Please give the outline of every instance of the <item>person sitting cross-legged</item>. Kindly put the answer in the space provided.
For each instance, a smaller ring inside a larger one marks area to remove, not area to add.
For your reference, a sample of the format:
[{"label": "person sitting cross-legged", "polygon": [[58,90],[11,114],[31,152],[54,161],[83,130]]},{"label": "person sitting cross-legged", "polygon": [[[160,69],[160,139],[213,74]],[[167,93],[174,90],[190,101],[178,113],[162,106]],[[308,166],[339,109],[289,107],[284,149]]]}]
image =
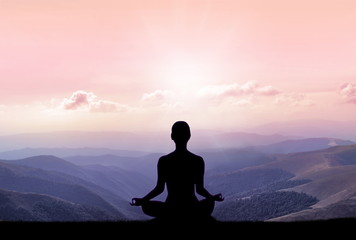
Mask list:
[{"label": "person sitting cross-legged", "polygon": [[[220,193],[213,195],[208,192],[204,186],[204,180],[205,164],[203,158],[188,151],[187,144],[191,136],[189,125],[183,121],[178,121],[173,124],[172,129],[171,138],[175,143],[176,149],[171,153],[160,158],[157,165],[158,176],[156,185],[152,191],[142,198],[132,198],[131,206],[141,206],[144,213],[158,219],[177,219],[182,218],[189,219],[204,218],[210,218],[214,208],[215,201],[223,201],[224,199]],[[150,200],[163,193],[165,186],[167,186],[167,197],[165,202]],[[196,197],[195,192],[205,198],[200,200]]]}]

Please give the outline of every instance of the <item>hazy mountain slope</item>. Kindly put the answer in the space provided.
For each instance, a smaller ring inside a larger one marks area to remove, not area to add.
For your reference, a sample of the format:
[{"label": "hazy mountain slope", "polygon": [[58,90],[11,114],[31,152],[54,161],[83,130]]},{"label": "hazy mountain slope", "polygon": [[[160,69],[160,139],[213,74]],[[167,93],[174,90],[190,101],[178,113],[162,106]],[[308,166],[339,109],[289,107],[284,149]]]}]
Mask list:
[{"label": "hazy mountain slope", "polygon": [[89,156],[110,155],[114,155],[126,157],[134,157],[143,156],[148,154],[147,152],[135,151],[123,150],[104,148],[90,148],[88,147],[82,148],[31,148],[24,148],[13,150],[8,151],[0,152],[0,159],[13,160],[26,158],[41,155],[52,155],[60,158],[74,156],[82,156],[80,155]]},{"label": "hazy mountain slope", "polygon": [[289,140],[273,144],[268,145],[258,146],[249,147],[248,149],[266,153],[289,153],[304,152],[325,149],[335,146],[350,145],[355,144],[354,142],[346,140],[331,138],[309,138],[306,139]]},{"label": "hazy mountain slope", "polygon": [[[59,158],[52,156],[36,156],[24,159],[3,161],[1,162],[17,166],[25,166],[45,170],[47,171],[37,171],[36,173],[36,177],[46,180],[50,179],[56,182],[83,187],[100,196],[106,201],[117,208],[120,212],[125,214],[128,217],[142,217],[142,213],[128,204],[132,197],[141,196],[147,193],[153,186],[155,181],[148,178],[140,173],[124,170],[118,167],[112,166],[91,165],[89,166],[78,166]],[[34,168],[32,171],[36,171]]]},{"label": "hazy mountain slope", "polygon": [[[33,133],[4,136],[0,136],[0,151],[2,152],[16,149],[31,148],[56,148],[59,146],[63,148],[105,148],[116,149],[118,148],[133,151],[152,152],[163,151],[174,148],[174,144],[170,137],[170,130],[168,126],[167,131],[163,132],[132,133],[128,132],[117,132],[113,131],[105,132],[65,131],[42,133]],[[192,137],[189,144],[192,149],[199,149],[210,148],[214,149],[225,148],[232,148],[275,143],[289,139],[293,139],[293,137],[271,134],[273,135],[264,135],[252,133],[237,132],[229,133],[223,133],[207,131],[201,131],[197,130],[192,132]],[[37,153],[40,154],[52,154],[50,153]]]},{"label": "hazy mountain slope", "polygon": [[[249,146],[262,145],[277,143],[283,141],[291,139],[297,139],[297,137],[289,136],[285,136],[276,134],[272,134],[266,135],[247,132],[236,132],[209,134],[201,134],[197,136],[193,132],[191,141],[190,146],[196,149],[203,148],[217,149],[226,148],[241,148]],[[198,139],[195,143],[195,136]]]},{"label": "hazy mountain slope", "polygon": [[152,182],[148,178],[141,174],[135,172],[124,170],[118,167],[94,165],[90,166],[77,166],[58,157],[42,155],[19,160],[6,161],[8,163],[37,168],[59,172],[74,176],[102,187],[103,188],[109,190],[124,199],[130,199],[134,196],[141,195],[148,190],[151,185],[145,183]]},{"label": "hazy mountain slope", "polygon": [[312,181],[301,186],[294,187],[291,190],[299,192],[304,192],[317,197],[320,201],[313,207],[323,207],[355,195],[356,195],[356,166],[338,166],[321,170],[317,172],[302,175]]},{"label": "hazy mountain slope", "polygon": [[275,155],[275,161],[259,166],[262,167],[281,168],[287,171],[294,173],[298,177],[302,177],[307,174],[317,172],[335,166],[344,165],[342,161],[343,160],[342,153],[346,151],[350,151],[356,149],[356,145],[350,145],[346,146],[342,146],[332,147],[327,149],[315,151],[298,153],[284,154]]},{"label": "hazy mountain slope", "polygon": [[285,135],[298,136],[302,133],[304,137],[332,137],[344,139],[348,139],[356,141],[354,132],[351,130],[356,128],[356,121],[335,121],[319,119],[297,119],[299,120],[284,122],[276,122],[270,123],[253,128],[248,131],[260,133],[261,134],[266,134],[277,133]]},{"label": "hazy mountain slope", "polygon": [[29,193],[23,193],[0,189],[0,220],[5,221],[97,221],[118,220],[118,218],[113,215],[101,210],[101,209],[91,206],[85,206],[80,204],[76,204],[59,198],[55,198],[48,195]]},{"label": "hazy mountain slope", "polygon": [[356,218],[356,197],[352,197],[332,204],[322,208],[317,208],[309,209],[294,213],[279,217],[268,220],[271,221],[282,221],[286,222],[291,221],[301,221],[322,220],[338,218]]},{"label": "hazy mountain slope", "polygon": [[264,153],[249,150],[241,149],[223,149],[219,151],[209,152],[208,151],[202,152],[197,153],[203,157],[205,161],[206,173],[207,175],[219,173],[223,173],[228,171],[230,172],[238,170],[247,167],[255,166],[263,164],[270,162],[274,160],[274,158]]},{"label": "hazy mountain slope", "polygon": [[[319,199],[319,202],[312,206],[315,209],[321,209],[356,196],[356,145],[351,145],[347,146],[338,146],[323,150],[310,152],[279,155],[276,156],[276,161],[272,162],[256,167],[256,169],[275,168],[280,168],[293,173],[297,176],[292,179],[307,179],[311,180],[310,182],[290,188],[287,190],[306,193]],[[328,216],[337,218],[345,215],[343,213],[338,214],[336,210]],[[317,219],[319,215],[315,215],[313,219]]]},{"label": "hazy mountain slope", "polygon": [[310,180],[292,180],[293,174],[284,170],[275,168],[258,168],[250,167],[234,171],[207,176],[206,181],[206,188],[213,193],[222,193],[225,198],[224,202],[218,203],[213,214],[219,221],[262,221],[273,217],[280,216],[293,212],[302,210],[317,202],[317,199],[304,193],[290,192],[280,192],[279,190],[293,187],[307,182]]},{"label": "hazy mountain slope", "polygon": [[303,177],[304,175],[308,175],[333,167],[347,165],[351,165],[356,164],[355,157],[356,159],[356,145],[350,145],[346,146],[341,146],[333,147],[323,150],[314,151],[308,152],[275,155],[275,161],[259,166],[264,167],[281,168],[287,171],[294,173],[298,177]]},{"label": "hazy mountain slope", "polygon": [[[30,192],[55,196],[75,203],[91,206],[95,206],[109,213],[118,218],[126,218],[121,213],[99,195],[85,187],[84,185],[92,185],[92,189],[100,189],[92,184],[86,183],[82,180],[66,175],[23,166],[19,166],[2,162],[0,162],[0,188],[22,192]],[[102,192],[109,194],[107,190]]]},{"label": "hazy mountain slope", "polygon": [[57,131],[59,132],[35,133],[29,133],[12,135],[4,136],[0,136],[0,147],[3,151],[15,149],[28,148],[54,148],[59,146],[63,147],[74,148],[90,147],[97,148],[111,148],[115,149],[118,145],[124,149],[132,149],[132,143],[138,140],[139,136],[128,132],[117,132],[113,131],[107,132],[72,131]]},{"label": "hazy mountain slope", "polygon": [[142,174],[136,172],[124,170],[118,167],[114,166],[89,165],[87,166],[81,166],[88,174],[87,180],[92,182],[107,189],[116,194],[124,199],[130,200],[132,197],[137,196],[145,195],[149,190],[151,190],[155,183],[155,179],[149,178]]},{"label": "hazy mountain slope", "polygon": [[233,196],[244,197],[251,195],[253,191],[265,189],[265,188],[274,184],[287,181],[295,175],[280,169],[244,169],[236,171],[229,172],[207,176],[205,181],[207,188],[213,192],[222,192],[225,197]]},{"label": "hazy mountain slope", "polygon": [[97,155],[95,156],[88,155],[82,154],[84,155],[74,155],[66,157],[63,158],[63,159],[76,165],[82,166],[89,165],[95,165],[112,166],[116,166],[125,169],[132,169],[131,165],[132,165],[135,160],[136,162],[138,158],[134,157],[125,157],[116,155],[108,154]]},{"label": "hazy mountain slope", "polygon": [[67,161],[81,166],[90,165],[115,166],[120,168],[134,173],[138,173],[155,179],[157,171],[157,163],[159,158],[165,154],[161,153],[154,153],[138,157],[125,157],[113,155],[88,156],[75,156],[63,158]]},{"label": "hazy mountain slope", "polygon": [[16,160],[7,161],[7,163],[36,168],[41,168],[39,169],[54,171],[63,172],[67,174],[74,175],[78,177],[85,177],[85,173],[81,170],[81,168],[75,165],[60,158],[54,156],[48,155],[41,155],[37,156],[29,157],[28,158]]},{"label": "hazy mountain slope", "polygon": [[[325,212],[331,206],[329,214],[327,216],[331,218],[350,217],[356,217],[353,211],[348,211],[353,205],[352,201],[348,202],[347,200],[356,197],[356,145],[349,145],[347,146],[338,146],[316,151],[286,154],[282,154],[272,155],[272,160],[260,165],[250,166],[234,171],[227,171],[208,176],[206,181],[208,188],[213,190],[213,192],[222,192],[226,197],[225,201],[217,205],[215,212],[216,215],[223,220],[237,220],[241,221],[251,219],[256,219],[254,214],[251,215],[247,213],[255,212],[261,214],[259,220],[266,220],[270,217],[282,216],[297,211],[308,212],[310,220],[315,220],[324,215],[316,214]],[[294,201],[288,192],[303,194],[301,195],[296,195],[300,201]],[[290,204],[290,206],[285,208],[278,208],[282,204]],[[280,203],[277,207],[267,200]],[[309,205],[314,211],[305,210]],[[286,195],[279,195],[278,192],[287,192]],[[264,198],[260,198],[261,194],[266,194]],[[292,216],[298,216],[298,213],[293,213]],[[260,209],[256,212],[255,208]]]},{"label": "hazy mountain slope", "polygon": [[291,213],[300,211],[307,208],[317,202],[317,199],[304,193],[300,193],[288,191],[281,192],[269,192],[253,195],[249,197],[237,199],[234,201],[224,201],[216,207],[214,215],[216,219],[224,221],[264,221],[276,217],[285,215]]}]

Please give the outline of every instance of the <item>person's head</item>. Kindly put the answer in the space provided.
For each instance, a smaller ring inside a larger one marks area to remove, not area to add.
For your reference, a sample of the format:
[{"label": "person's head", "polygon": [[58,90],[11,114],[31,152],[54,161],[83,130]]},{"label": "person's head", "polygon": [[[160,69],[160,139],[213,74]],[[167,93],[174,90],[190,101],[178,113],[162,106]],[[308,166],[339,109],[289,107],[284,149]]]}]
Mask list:
[{"label": "person's head", "polygon": [[172,127],[171,138],[176,144],[186,144],[189,140],[191,136],[190,129],[189,125],[184,121],[178,121],[174,123]]}]

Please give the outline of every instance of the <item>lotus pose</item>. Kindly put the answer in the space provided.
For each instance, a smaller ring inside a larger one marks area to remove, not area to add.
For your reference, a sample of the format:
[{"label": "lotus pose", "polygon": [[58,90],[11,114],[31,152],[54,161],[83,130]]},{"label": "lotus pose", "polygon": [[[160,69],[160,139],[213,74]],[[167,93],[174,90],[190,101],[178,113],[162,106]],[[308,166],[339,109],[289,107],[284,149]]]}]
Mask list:
[{"label": "lotus pose", "polygon": [[[204,188],[204,178],[205,164],[203,158],[194,154],[187,150],[187,144],[191,136],[189,125],[183,121],[178,121],[172,125],[171,139],[175,142],[176,148],[173,152],[160,158],[157,165],[158,174],[157,183],[154,189],[142,198],[132,198],[131,206],[141,206],[144,213],[150,216],[158,218],[164,217],[173,219],[179,217],[209,217],[214,209],[214,202],[224,200],[221,194],[212,195]],[[161,194],[164,190],[166,184],[168,194],[165,202],[155,201],[150,200]],[[205,198],[199,201],[194,191]]]}]

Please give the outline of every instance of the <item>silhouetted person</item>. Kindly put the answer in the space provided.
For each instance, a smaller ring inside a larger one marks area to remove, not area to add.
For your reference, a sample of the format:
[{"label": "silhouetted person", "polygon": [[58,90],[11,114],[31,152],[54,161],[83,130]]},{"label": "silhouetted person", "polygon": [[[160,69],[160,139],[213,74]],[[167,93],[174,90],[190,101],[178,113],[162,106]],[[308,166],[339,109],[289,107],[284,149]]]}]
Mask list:
[{"label": "silhouetted person", "polygon": [[[192,153],[187,150],[187,144],[191,136],[189,125],[183,121],[178,121],[172,125],[171,139],[175,142],[176,148],[173,152],[160,158],[157,165],[158,176],[156,187],[143,198],[133,198],[131,205],[137,206],[141,206],[144,213],[150,216],[158,218],[166,218],[173,219],[182,218],[186,219],[199,218],[209,218],[214,208],[214,202],[224,200],[221,194],[212,195],[204,188],[204,180],[205,164],[203,158]],[[165,185],[167,186],[168,195],[165,202],[155,201],[150,201],[164,191]],[[199,201],[195,195],[195,191],[206,199]]]}]

